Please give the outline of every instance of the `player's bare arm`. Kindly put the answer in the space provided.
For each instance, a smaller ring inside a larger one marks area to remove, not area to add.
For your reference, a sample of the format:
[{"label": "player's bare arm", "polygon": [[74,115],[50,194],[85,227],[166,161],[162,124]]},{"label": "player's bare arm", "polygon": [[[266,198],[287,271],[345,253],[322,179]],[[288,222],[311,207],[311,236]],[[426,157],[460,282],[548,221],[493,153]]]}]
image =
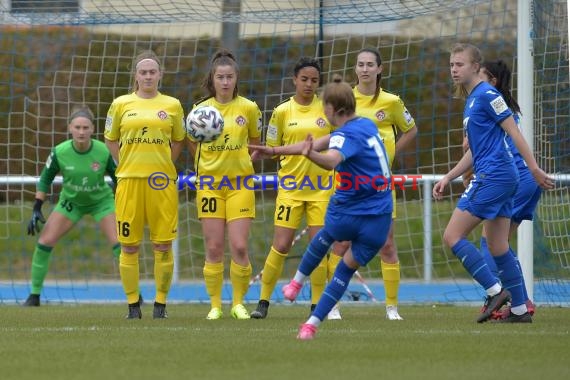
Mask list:
[{"label": "player's bare arm", "polygon": [[415,126],[409,130],[405,133],[401,135],[401,136],[397,141],[395,147],[395,151],[396,155],[398,154],[404,149],[416,138],[418,131],[417,126]]},{"label": "player's bare arm", "polygon": [[538,165],[531,151],[522,134],[516,124],[513,117],[509,117],[501,123],[501,126],[510,137],[518,150],[527,164],[529,169],[538,185],[544,189],[550,189],[554,188],[554,179],[548,176]]},{"label": "player's bare arm", "polygon": [[439,181],[435,185],[433,189],[433,197],[437,200],[441,200],[443,196],[443,193],[447,184],[462,174],[472,166],[473,161],[471,152],[469,149],[463,156],[457,164]]},{"label": "player's bare arm", "polygon": [[314,141],[312,135],[309,134],[306,139],[303,143],[304,145],[302,154],[316,164],[321,167],[325,169],[330,170],[334,169],[342,160],[342,156],[337,150],[331,149],[324,153],[321,153],[315,149],[315,145],[316,141]]},{"label": "player's bare arm", "polygon": [[175,162],[179,156],[183,148],[184,142],[186,139],[179,141],[172,141],[171,144],[171,157],[173,162]]},{"label": "player's bare arm", "polygon": [[105,138],[105,143],[111,154],[116,164],[120,163],[119,162],[119,142],[106,139]]},{"label": "player's bare arm", "polygon": [[[299,142],[299,143],[281,146],[274,147],[251,144],[248,146],[251,151],[255,151],[264,156],[261,158],[267,158],[275,156],[284,155],[299,155],[303,154],[303,149],[305,142]],[[319,139],[313,141],[313,150],[320,152],[327,149],[330,139],[330,135],[320,137]]]}]

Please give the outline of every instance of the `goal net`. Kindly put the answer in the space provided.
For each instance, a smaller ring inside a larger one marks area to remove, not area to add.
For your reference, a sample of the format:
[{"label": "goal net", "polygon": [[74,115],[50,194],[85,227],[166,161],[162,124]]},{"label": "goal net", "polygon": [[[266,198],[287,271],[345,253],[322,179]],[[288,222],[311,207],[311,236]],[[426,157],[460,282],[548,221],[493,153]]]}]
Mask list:
[{"label": "goal net", "polygon": [[[420,129],[415,143],[394,160],[394,173],[422,175],[418,187],[398,191],[395,234],[402,270],[401,302],[478,302],[483,295],[450,251],[443,246],[441,236],[463,187],[456,182],[445,200],[437,203],[430,200],[435,175],[447,172],[461,157],[463,103],[452,98],[449,70],[449,49],[455,41],[477,44],[487,59],[504,59],[517,72],[517,0],[327,0],[323,1],[227,0],[123,0],[27,1],[5,0],[0,3],[0,63],[2,68],[0,95],[0,302],[19,302],[28,295],[31,259],[37,239],[26,235],[26,225],[31,215],[36,180],[52,147],[68,138],[67,117],[75,104],[88,104],[96,115],[96,138],[101,140],[106,113],[113,99],[132,90],[131,61],[138,51],[152,48],[162,60],[165,68],[160,91],[179,98],[187,112],[194,101],[204,95],[199,87],[211,56],[222,45],[236,50],[240,67],[240,94],[257,102],[267,123],[274,106],[293,94],[292,67],[301,55],[318,57],[322,63],[324,84],[336,73],[353,83],[356,53],[364,47],[379,48],[384,66],[382,88],[401,96]],[[534,223],[534,252],[535,298],[538,303],[567,304],[570,300],[570,197],[568,177],[570,170],[570,98],[568,56],[568,16],[566,0],[534,0],[531,9],[534,71],[521,74],[534,77],[534,147],[540,166],[558,177],[556,189],[543,194]],[[108,243],[94,221],[87,216],[55,246],[42,298],[52,302],[124,301],[117,266]],[[204,255],[201,226],[196,217],[195,193],[186,187],[180,193],[180,221],[176,252],[176,272],[171,296],[172,300],[206,302],[208,298],[201,284]],[[275,191],[259,191],[257,195],[257,215],[250,234],[250,256],[255,274],[260,272],[272,241]],[[153,254],[146,242],[141,253],[142,293],[153,297]],[[380,266],[376,259],[359,271],[378,299],[383,300]],[[293,274],[308,239],[303,235],[287,258],[284,278]],[[186,151],[176,164],[182,178],[191,172],[192,160]],[[257,174],[275,175],[274,162],[255,162]],[[47,216],[58,198],[59,186],[55,183],[43,213]],[[255,302],[260,292],[254,282],[247,299]],[[367,297],[355,279],[351,295]],[[469,237],[478,242],[479,229]],[[227,284],[224,297],[232,295]]]}]

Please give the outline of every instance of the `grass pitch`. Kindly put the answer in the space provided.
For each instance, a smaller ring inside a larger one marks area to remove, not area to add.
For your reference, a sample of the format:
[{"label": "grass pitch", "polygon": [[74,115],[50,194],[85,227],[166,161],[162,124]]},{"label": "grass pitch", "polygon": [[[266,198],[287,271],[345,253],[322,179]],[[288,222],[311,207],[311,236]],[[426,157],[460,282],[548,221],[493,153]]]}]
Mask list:
[{"label": "grass pitch", "polygon": [[307,317],[308,305],[273,305],[266,320],[236,321],[229,316],[229,307],[224,305],[224,319],[217,321],[205,321],[208,305],[168,305],[169,320],[152,320],[152,305],[144,304],[142,320],[125,320],[126,305],[49,305],[38,308],[25,308],[17,306],[1,306],[2,317],[0,353],[2,379],[213,379],[422,379],[478,379],[482,378],[551,379],[570,378],[570,367],[567,362],[570,352],[570,308],[538,308],[533,325],[499,325],[475,323],[478,308],[451,306],[401,306],[400,311],[405,320],[400,322],[384,320],[384,305],[341,305],[342,321],[324,321],[314,341],[299,341],[295,339],[298,327]]}]

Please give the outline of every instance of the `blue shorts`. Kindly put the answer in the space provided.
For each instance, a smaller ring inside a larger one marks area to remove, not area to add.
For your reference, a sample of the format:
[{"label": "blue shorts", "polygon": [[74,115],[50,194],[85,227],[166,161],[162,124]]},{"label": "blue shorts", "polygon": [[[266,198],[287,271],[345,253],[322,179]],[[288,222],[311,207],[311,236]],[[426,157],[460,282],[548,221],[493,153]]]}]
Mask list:
[{"label": "blue shorts", "polygon": [[467,211],[471,214],[479,218],[486,220],[492,220],[501,217],[511,218],[513,211],[513,200],[518,184],[517,179],[509,182],[501,181],[487,177],[481,178],[477,176],[470,183],[462,195],[457,205],[460,210]]},{"label": "blue shorts", "polygon": [[520,171],[520,181],[513,199],[513,208],[512,221],[519,224],[524,220],[533,220],[533,215],[542,193],[542,189],[538,186],[531,173],[527,170],[525,171]]},{"label": "blue shorts", "polygon": [[329,209],[326,214],[324,230],[336,241],[352,241],[351,248],[354,259],[363,267],[376,256],[378,252],[386,242],[388,233],[392,222],[392,213],[376,215],[353,215],[343,214]]}]

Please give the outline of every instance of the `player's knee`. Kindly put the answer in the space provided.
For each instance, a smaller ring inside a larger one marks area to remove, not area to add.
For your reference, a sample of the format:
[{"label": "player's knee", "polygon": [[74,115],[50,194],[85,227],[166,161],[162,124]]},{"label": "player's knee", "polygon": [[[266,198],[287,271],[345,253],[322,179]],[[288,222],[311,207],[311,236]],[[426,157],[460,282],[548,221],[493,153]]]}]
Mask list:
[{"label": "player's knee", "polygon": [[223,242],[213,241],[207,241],[206,244],[206,252],[213,255],[218,255],[222,254],[223,256],[224,248],[224,244]]},{"label": "player's knee", "polygon": [[442,237],[444,243],[450,248],[454,246],[460,239],[461,238],[454,233],[453,233],[447,229],[446,229]]},{"label": "player's knee", "polygon": [[491,240],[487,239],[487,247],[492,256],[500,256],[504,254],[509,250],[509,246],[508,241],[504,240],[499,241],[495,242],[492,238]]},{"label": "player's knee", "polygon": [[397,261],[397,253],[396,246],[393,239],[388,239],[383,246],[380,251],[380,255],[383,261],[386,262],[392,263]]},{"label": "player's knee", "polygon": [[275,240],[272,245],[275,250],[282,254],[287,254],[290,250],[291,246],[291,242],[280,240]]},{"label": "player's knee", "polygon": [[234,243],[232,247],[232,251],[236,257],[247,257],[248,250],[247,247],[247,243]]},{"label": "player's knee", "polygon": [[350,246],[350,242],[348,241],[341,241],[339,242],[335,242],[333,245],[333,253],[339,256],[343,256]]},{"label": "player's knee", "polygon": [[38,243],[44,246],[53,247],[57,244],[58,239],[49,236],[45,236],[42,234],[40,234],[40,236],[38,240]]},{"label": "player's knee", "polygon": [[139,246],[137,245],[122,245],[121,248],[122,252],[126,253],[127,254],[133,254],[138,252],[139,250]]},{"label": "player's knee", "polygon": [[153,243],[153,250],[155,251],[164,252],[168,252],[171,248],[171,243]]}]

